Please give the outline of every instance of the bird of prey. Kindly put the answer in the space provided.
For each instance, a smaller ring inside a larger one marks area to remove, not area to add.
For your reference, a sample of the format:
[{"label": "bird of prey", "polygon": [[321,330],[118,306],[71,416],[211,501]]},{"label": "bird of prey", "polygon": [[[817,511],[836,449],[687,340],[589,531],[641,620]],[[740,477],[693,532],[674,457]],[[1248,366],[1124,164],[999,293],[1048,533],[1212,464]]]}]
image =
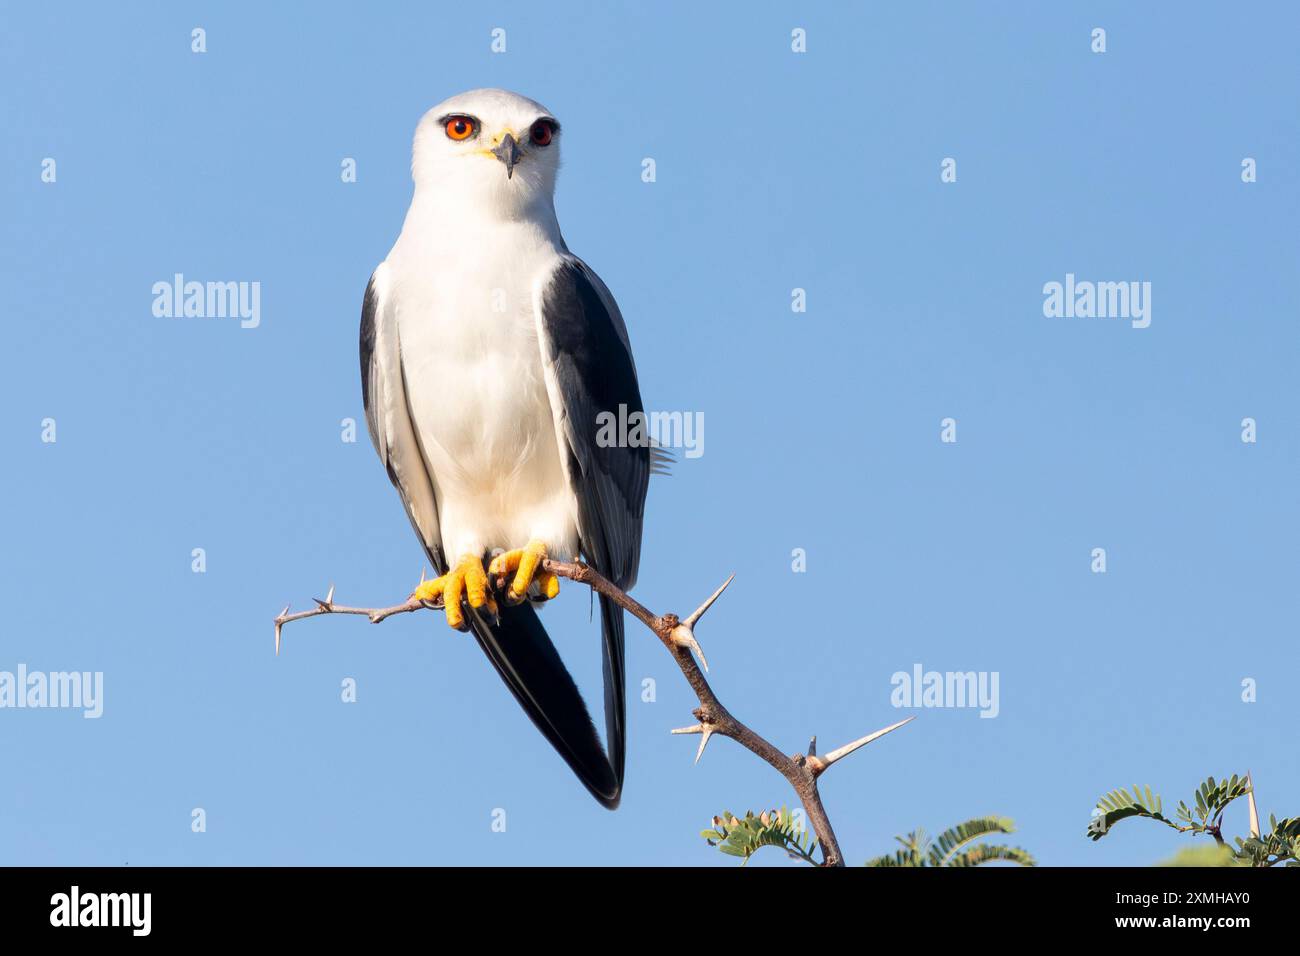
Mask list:
[{"label": "bird of prey", "polygon": [[438,576],[418,586],[413,597],[444,604],[447,625],[472,633],[524,710],[599,802],[612,810],[620,802],[625,760],[624,630],[621,608],[600,597],[607,752],[601,744],[581,695],[537,616],[536,606],[558,594],[558,578],[543,567],[545,559],[583,559],[623,590],[636,582],[651,444],[596,441],[600,413],[644,412],[627,331],[614,299],[600,278],[565,246],[553,202],[562,136],[560,123],[544,106],[507,90],[483,89],[456,95],[424,114],[415,131],[412,166],[414,193],[401,233],[385,260],[375,269],[365,292],[360,334],[362,392],[372,441]]}]

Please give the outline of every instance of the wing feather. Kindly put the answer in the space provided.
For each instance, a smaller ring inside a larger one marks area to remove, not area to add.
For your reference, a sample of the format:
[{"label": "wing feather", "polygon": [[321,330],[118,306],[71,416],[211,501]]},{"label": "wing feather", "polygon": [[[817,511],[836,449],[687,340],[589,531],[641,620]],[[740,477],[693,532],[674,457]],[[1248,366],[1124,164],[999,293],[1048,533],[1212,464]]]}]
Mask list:
[{"label": "wing feather", "polygon": [[[565,254],[554,272],[541,283],[537,315],[544,370],[562,452],[576,504],[582,554],[597,570],[626,591],[634,585],[638,569],[646,492],[651,468],[650,443],[600,442],[598,421],[604,413],[629,422],[634,414],[644,412],[626,327],[615,301],[602,281],[577,257]],[[601,596],[606,732],[610,762],[619,789],[625,775],[625,673],[623,612],[613,601]]]},{"label": "wing feather", "polygon": [[576,256],[566,255],[541,287],[538,316],[544,363],[563,454],[578,505],[578,521],[583,552],[594,567],[620,587],[629,590],[636,582],[646,493],[651,467],[650,442],[633,446],[598,442],[600,415],[609,414],[622,421],[644,412],[625,323],[611,294],[594,272]]},{"label": "wing feather", "polygon": [[364,297],[360,330],[360,361],[363,401],[370,436],[393,484],[402,498],[407,514],[438,575],[447,571],[441,543],[435,493],[411,418],[402,364],[397,322],[384,297],[385,266],[381,264],[370,278]]}]

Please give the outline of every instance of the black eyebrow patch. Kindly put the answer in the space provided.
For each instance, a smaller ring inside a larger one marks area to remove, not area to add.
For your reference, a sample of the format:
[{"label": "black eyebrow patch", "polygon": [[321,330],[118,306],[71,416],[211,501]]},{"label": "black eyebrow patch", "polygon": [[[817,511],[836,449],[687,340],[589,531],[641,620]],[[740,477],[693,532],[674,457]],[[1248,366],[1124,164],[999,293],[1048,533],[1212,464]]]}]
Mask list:
[{"label": "black eyebrow patch", "polygon": [[439,125],[446,125],[446,123],[454,119],[464,119],[468,120],[477,127],[481,125],[479,120],[475,117],[469,114],[461,113],[448,113],[441,117],[437,121]]}]

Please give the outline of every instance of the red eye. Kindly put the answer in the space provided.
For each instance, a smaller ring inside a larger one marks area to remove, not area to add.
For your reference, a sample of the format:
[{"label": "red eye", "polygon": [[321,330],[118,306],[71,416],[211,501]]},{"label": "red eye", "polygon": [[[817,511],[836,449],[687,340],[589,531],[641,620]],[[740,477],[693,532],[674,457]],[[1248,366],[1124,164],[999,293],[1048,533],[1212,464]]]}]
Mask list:
[{"label": "red eye", "polygon": [[462,141],[471,137],[475,131],[475,124],[472,118],[463,116],[456,116],[448,119],[445,125],[445,130],[448,137],[453,140]]},{"label": "red eye", "polygon": [[540,146],[548,146],[552,140],[555,130],[555,124],[547,120],[538,120],[532,126],[530,132],[530,138],[533,144]]}]

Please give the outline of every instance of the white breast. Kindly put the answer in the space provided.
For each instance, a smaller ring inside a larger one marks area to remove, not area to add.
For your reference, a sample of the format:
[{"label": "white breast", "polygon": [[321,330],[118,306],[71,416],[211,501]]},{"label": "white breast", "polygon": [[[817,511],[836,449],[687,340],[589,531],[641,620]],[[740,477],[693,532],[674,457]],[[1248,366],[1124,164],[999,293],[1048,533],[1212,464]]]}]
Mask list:
[{"label": "white breast", "polygon": [[452,563],[464,555],[521,547],[533,538],[545,541],[552,556],[568,559],[577,552],[576,507],[564,468],[544,376],[534,311],[538,284],[553,271],[560,254],[556,239],[529,222],[500,222],[455,243],[416,241],[405,232],[389,257],[391,290],[413,423],[423,448],[435,488],[444,552]]}]

